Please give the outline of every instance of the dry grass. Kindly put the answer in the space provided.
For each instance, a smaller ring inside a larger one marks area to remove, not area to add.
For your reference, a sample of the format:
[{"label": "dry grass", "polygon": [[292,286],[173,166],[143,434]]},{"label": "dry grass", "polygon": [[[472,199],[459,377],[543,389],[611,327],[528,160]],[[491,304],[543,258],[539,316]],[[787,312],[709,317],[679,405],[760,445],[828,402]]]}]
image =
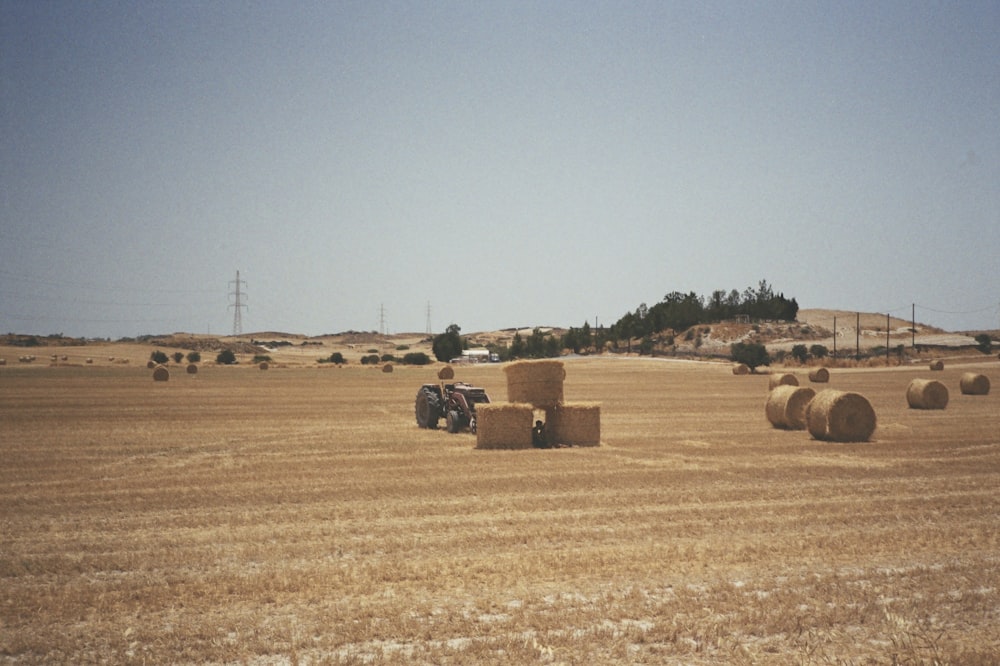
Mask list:
[{"label": "dry grass", "polygon": [[[990,664],[1000,655],[1000,522],[995,501],[1000,474],[1000,397],[956,395],[947,411],[910,411],[901,396],[916,369],[838,370],[833,385],[869,397],[880,419],[873,442],[829,445],[794,431],[774,430],[759,410],[767,388],[761,376],[734,383],[729,365],[595,359],[567,362],[566,395],[601,404],[602,447],[519,451],[476,451],[474,435],[421,430],[413,423],[413,394],[429,373],[403,367],[388,376],[350,367],[335,371],[205,367],[197,374],[158,384],[141,368],[6,366],[0,378],[0,659],[6,663],[149,663],[358,664],[363,663]],[[508,399],[499,366],[463,368],[463,380],[485,386],[495,401]],[[963,369],[952,363],[940,378],[955,385]],[[964,369],[996,374],[996,361]]]}]

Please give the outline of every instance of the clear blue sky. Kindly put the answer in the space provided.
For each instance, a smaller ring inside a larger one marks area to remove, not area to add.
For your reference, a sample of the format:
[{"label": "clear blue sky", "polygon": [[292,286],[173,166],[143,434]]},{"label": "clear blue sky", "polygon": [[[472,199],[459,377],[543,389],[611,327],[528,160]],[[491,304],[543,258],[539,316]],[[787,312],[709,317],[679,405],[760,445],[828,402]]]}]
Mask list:
[{"label": "clear blue sky", "polygon": [[744,290],[763,279],[803,307],[885,312],[908,318],[914,302],[919,321],[955,330],[1000,326],[1000,2],[308,2],[0,2],[0,332],[117,337],[172,331],[231,333],[235,271],[245,280],[243,331],[278,330],[312,335],[349,330],[425,331],[428,308],[435,333],[456,322],[465,333],[511,326],[609,324],[644,301],[652,306],[670,291]]}]

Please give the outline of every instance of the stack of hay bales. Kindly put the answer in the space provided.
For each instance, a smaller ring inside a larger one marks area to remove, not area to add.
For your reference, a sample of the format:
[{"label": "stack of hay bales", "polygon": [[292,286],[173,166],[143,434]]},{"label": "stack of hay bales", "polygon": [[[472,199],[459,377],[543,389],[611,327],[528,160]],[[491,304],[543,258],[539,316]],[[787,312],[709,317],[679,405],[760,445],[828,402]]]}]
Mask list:
[{"label": "stack of hay bales", "polygon": [[857,393],[826,389],[816,394],[806,407],[806,424],[810,433],[815,439],[838,442],[867,442],[876,429],[876,415],[869,401],[863,396]]},{"label": "stack of hay bales", "polygon": [[984,375],[971,372],[963,373],[960,382],[961,393],[967,395],[987,395],[990,390],[990,379]]},{"label": "stack of hay bales", "polygon": [[949,400],[949,393],[947,387],[937,380],[915,379],[909,383],[906,393],[907,401],[910,408],[917,409],[945,409]]},{"label": "stack of hay bales", "polygon": [[769,390],[772,390],[777,387],[782,385],[799,386],[798,378],[794,374],[786,373],[782,373],[780,374],[773,374],[769,376]]},{"label": "stack of hay bales", "polygon": [[553,360],[519,361],[505,367],[508,403],[493,403],[477,406],[477,448],[532,448],[532,422],[535,408],[546,412],[546,432],[550,443],[577,446],[600,446],[600,405],[596,403],[568,403],[564,400],[563,385],[566,373],[562,362]]},{"label": "stack of hay bales", "polygon": [[765,413],[770,423],[777,428],[793,430],[802,430],[806,428],[806,411],[809,404],[815,395],[815,391],[811,388],[787,384],[783,384],[773,388],[769,394],[765,406]]},{"label": "stack of hay bales", "polygon": [[169,371],[165,366],[161,365],[155,365],[154,369],[153,376],[154,381],[169,381]]},{"label": "stack of hay bales", "polygon": [[827,368],[821,367],[820,368],[816,368],[810,371],[808,375],[810,381],[816,383],[828,383],[830,374]]}]

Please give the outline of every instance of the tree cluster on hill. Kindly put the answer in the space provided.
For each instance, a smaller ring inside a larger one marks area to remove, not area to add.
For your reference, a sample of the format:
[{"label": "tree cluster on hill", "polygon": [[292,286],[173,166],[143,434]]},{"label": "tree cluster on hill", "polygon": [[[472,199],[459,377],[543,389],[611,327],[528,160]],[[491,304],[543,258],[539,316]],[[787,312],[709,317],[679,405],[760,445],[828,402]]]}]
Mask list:
[{"label": "tree cluster on hill", "polygon": [[[698,325],[735,319],[739,314],[751,320],[792,321],[796,319],[799,307],[794,298],[788,299],[781,293],[776,293],[766,280],[761,280],[756,289],[748,287],[742,292],[717,290],[707,299],[692,292],[685,294],[676,291],[668,293],[661,302],[650,307],[643,303],[633,312],[628,312],[609,327],[592,328],[587,321],[579,328],[571,327],[561,336],[535,328],[526,339],[516,332],[510,346],[487,345],[491,352],[498,354],[501,360],[554,357],[567,350],[577,353],[603,350],[609,345],[615,348],[622,342],[628,351],[632,351],[632,340],[640,340],[638,351],[650,354],[653,348],[653,338],[668,330],[672,336]],[[452,323],[445,332],[433,338],[433,351],[437,360],[446,362],[460,355],[462,350],[468,347],[468,342],[460,336],[460,328]]]},{"label": "tree cluster on hill", "polygon": [[727,293],[718,289],[707,299],[692,292],[685,294],[676,291],[667,294],[661,302],[649,307],[644,302],[633,312],[627,313],[610,327],[612,339],[619,340],[641,338],[669,329],[683,331],[695,325],[730,320],[742,315],[754,320],[794,321],[800,308],[794,298],[788,299],[782,294],[776,294],[766,280],[761,280],[756,289],[748,287],[741,293],[734,289]]}]

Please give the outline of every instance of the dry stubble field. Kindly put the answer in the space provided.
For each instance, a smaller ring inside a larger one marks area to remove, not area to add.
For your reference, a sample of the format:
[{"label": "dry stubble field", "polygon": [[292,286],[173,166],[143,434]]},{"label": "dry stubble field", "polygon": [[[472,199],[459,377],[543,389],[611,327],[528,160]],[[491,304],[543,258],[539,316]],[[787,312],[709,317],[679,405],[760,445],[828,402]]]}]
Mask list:
[{"label": "dry stubble field", "polygon": [[[863,392],[880,418],[873,442],[847,445],[816,442],[807,433],[772,430],[764,415],[767,377],[734,377],[727,365],[639,360],[567,360],[566,400],[602,402],[602,447],[540,451],[475,451],[473,435],[419,430],[413,419],[413,395],[435,370],[400,368],[390,374],[362,368],[294,369],[205,368],[195,377],[176,370],[168,383],[154,383],[147,370],[133,367],[0,368],[0,663],[328,663],[985,664],[1000,660],[1000,374],[997,361],[932,374],[949,386],[952,400],[944,412],[907,409],[905,386],[928,369],[834,370],[829,387]],[[507,397],[500,366],[461,369],[456,378],[484,385],[496,401]],[[989,375],[995,389],[987,396],[961,396],[957,378],[968,368]]]}]

